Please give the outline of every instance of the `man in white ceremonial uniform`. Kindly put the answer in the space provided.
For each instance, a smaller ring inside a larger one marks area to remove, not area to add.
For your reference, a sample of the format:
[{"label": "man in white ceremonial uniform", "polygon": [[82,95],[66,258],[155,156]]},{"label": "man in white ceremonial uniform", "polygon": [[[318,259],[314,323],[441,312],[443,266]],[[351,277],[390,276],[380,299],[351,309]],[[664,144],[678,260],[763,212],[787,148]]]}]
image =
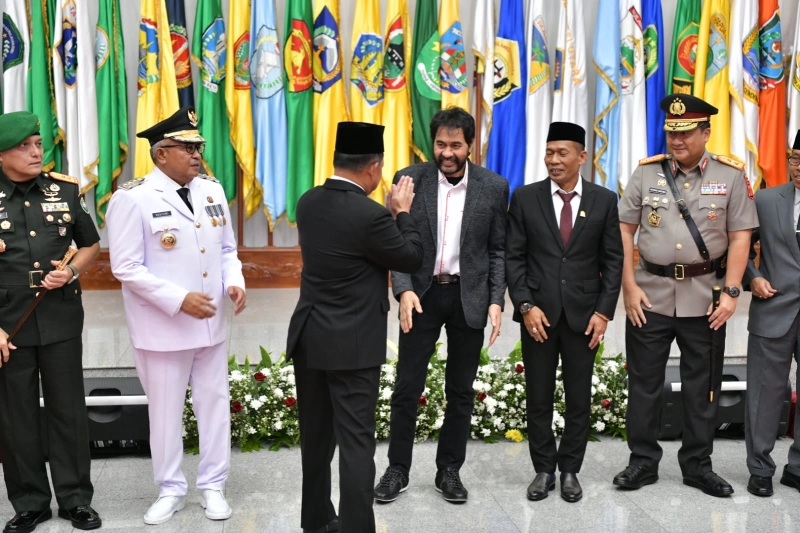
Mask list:
[{"label": "man in white ceremonial uniform", "polygon": [[223,188],[216,179],[198,173],[205,141],[196,129],[197,119],[193,108],[186,106],[171,117],[137,135],[149,140],[156,169],[143,178],[123,184],[110,201],[107,217],[112,274],[122,283],[123,297],[137,371],[149,402],[150,440],[155,481],[160,487],[160,496],[143,517],[146,524],[162,524],[183,508],[188,484],[181,470],[183,452],[182,419],[187,382],[191,384],[193,409],[198,422],[200,450],[197,484],[208,519],[225,520],[233,514],[223,494],[230,463],[230,406],[227,366],[227,321],[223,306],[226,292],[234,302],[236,315],[245,307],[244,279]]}]

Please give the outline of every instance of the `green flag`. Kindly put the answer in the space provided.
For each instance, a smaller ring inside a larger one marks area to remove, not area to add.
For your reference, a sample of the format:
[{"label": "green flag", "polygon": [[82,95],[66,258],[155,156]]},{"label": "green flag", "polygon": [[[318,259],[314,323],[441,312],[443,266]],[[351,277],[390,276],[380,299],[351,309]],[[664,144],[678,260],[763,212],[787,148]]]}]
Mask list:
[{"label": "green flag", "polygon": [[26,100],[26,106],[27,110],[37,115],[40,121],[40,131],[44,151],[43,158],[43,168],[47,171],[53,170],[60,171],[61,164],[60,147],[56,144],[63,141],[59,134],[58,125],[55,112],[51,68],[51,55],[50,36],[46,29],[48,21],[47,8],[47,0],[32,0],[30,4],[31,28],[29,67]]},{"label": "green flag", "polygon": [[692,94],[699,30],[699,24],[701,16],[701,0],[678,0],[678,4],[674,23],[673,40],[667,89],[667,93],[679,93]]},{"label": "green flag", "polygon": [[436,8],[437,0],[420,0],[417,4],[414,26],[412,60],[413,81],[411,95],[413,123],[412,137],[414,151],[419,159],[423,161],[433,160],[433,143],[430,137],[430,122],[433,116],[441,107],[439,34]]},{"label": "green flag", "polygon": [[107,204],[110,199],[113,181],[120,175],[128,154],[128,135],[126,78],[124,60],[124,45],[119,8],[119,0],[100,0],[99,13],[95,43],[96,65],[96,88],[98,112],[99,144],[98,182],[95,188],[96,219],[100,228],[104,227]]},{"label": "green flag", "polygon": [[287,205],[286,209],[288,222],[293,225],[296,223],[296,209],[297,203],[302,194],[313,187],[314,179],[313,88],[312,55],[314,50],[311,35],[313,27],[312,6],[309,0],[288,0],[285,18],[284,68],[285,74],[285,90],[288,130],[288,159],[290,163],[287,168]]},{"label": "green flag", "polygon": [[228,202],[232,202],[236,194],[236,159],[230,139],[230,131],[225,99],[226,51],[226,34],[220,0],[198,0],[192,43],[192,59],[200,69],[201,84],[198,88],[198,103],[197,107],[198,129],[207,142],[206,150],[203,155],[203,163],[209,173],[214,176],[221,182]]}]

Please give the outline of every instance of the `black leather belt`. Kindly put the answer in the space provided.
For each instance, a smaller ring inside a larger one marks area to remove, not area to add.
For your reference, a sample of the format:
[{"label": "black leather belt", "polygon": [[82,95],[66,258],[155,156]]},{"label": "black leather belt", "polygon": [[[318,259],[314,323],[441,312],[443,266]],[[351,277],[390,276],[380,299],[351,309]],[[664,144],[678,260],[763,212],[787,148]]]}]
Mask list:
[{"label": "black leather belt", "polygon": [[37,288],[42,286],[41,283],[48,273],[52,271],[52,270],[37,270],[26,272],[11,272],[13,273],[3,272],[0,273],[0,286],[13,287],[18,287],[22,286],[32,288]]},{"label": "black leather belt", "polygon": [[439,284],[456,284],[460,283],[460,275],[440,274],[432,277],[432,282]]},{"label": "black leather belt", "polygon": [[707,274],[726,268],[727,253],[719,258],[699,263],[687,264],[681,264],[675,263],[667,265],[660,265],[651,263],[644,258],[640,256],[640,263],[645,271],[659,276],[672,278],[678,280],[682,280],[688,277],[692,277]]}]

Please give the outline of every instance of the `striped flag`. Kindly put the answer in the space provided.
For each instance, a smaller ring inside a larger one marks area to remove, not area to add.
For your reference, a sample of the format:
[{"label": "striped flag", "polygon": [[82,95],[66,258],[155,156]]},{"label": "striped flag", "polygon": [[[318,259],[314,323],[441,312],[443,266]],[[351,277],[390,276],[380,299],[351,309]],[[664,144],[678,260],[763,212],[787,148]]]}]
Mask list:
[{"label": "striped flag", "polygon": [[441,59],[439,69],[441,92],[441,103],[442,109],[452,106],[457,106],[469,112],[469,101],[466,57],[463,34],[459,14],[459,0],[442,0],[439,14],[438,27],[440,43],[440,55]]},{"label": "striped flag", "polygon": [[440,65],[439,34],[436,22],[436,0],[417,0],[413,37],[412,80],[411,95],[413,122],[412,126],[413,150],[421,161],[433,161],[433,144],[429,128],[432,117],[441,108],[441,91],[439,71]]},{"label": "striped flag", "polygon": [[747,175],[758,182],[761,172],[758,163],[759,93],[758,5],[750,0],[731,0],[731,23],[730,48],[735,52],[730,56],[729,69],[731,138],[730,152],[732,157],[745,163]]},{"label": "striped flag", "polygon": [[660,103],[665,95],[665,73],[666,65],[664,61],[664,41],[663,20],[661,0],[642,0],[642,9],[646,87],[648,156],[666,153],[666,133],[663,128],[665,113],[661,110]]},{"label": "striped flag", "polygon": [[790,148],[793,143],[795,136],[800,128],[800,31],[797,27],[800,23],[800,6],[797,7],[797,19],[794,25],[795,34],[790,63],[789,83],[787,85],[787,108],[789,115],[787,134],[787,148]]},{"label": "striped flag", "polygon": [[[43,168],[46,171],[52,170],[61,172],[61,148],[58,144],[63,142],[63,138],[60,134],[53,99],[53,83],[51,74],[52,62],[50,43],[51,35],[47,32],[48,20],[48,5],[44,2],[39,1],[30,3],[30,48],[28,78],[26,85],[26,109],[39,117],[40,123],[40,131],[44,153],[43,158]],[[92,56],[89,64],[95,64]]]},{"label": "striped flag", "polygon": [[476,110],[479,105],[482,109],[480,138],[478,142],[478,149],[481,154],[481,160],[485,159],[492,123],[492,115],[494,96],[494,63],[495,29],[494,4],[493,0],[477,0],[475,11],[475,23],[472,44],[473,53],[476,57],[476,73],[483,75],[482,81],[481,94],[475,93]]},{"label": "striped flag", "polygon": [[677,93],[692,94],[697,50],[699,25],[701,14],[701,7],[700,0],[678,0],[673,30],[673,39],[670,63],[670,72],[668,80],[669,93]]},{"label": "striped flag", "polygon": [[410,92],[409,81],[410,77],[411,39],[408,16],[407,0],[389,0],[386,21],[385,54],[383,67],[384,103],[383,117],[384,123],[394,125],[384,131],[384,159],[383,180],[385,189],[389,191],[395,171],[411,165],[412,133]]},{"label": "striped flag", "polygon": [[554,62],[555,79],[554,84],[553,121],[570,122],[582,126],[586,131],[590,131],[588,119],[588,93],[586,77],[585,38],[583,15],[583,9],[579,0],[562,0],[559,15],[558,32]]},{"label": "striped flag", "polygon": [[25,110],[30,46],[29,24],[27,16],[26,0],[6,0],[3,16],[3,110],[7,113]]},{"label": "striped flag", "polygon": [[620,131],[620,118],[621,58],[620,47],[616,44],[621,42],[620,27],[620,9],[619,0],[599,0],[597,28],[595,35],[593,55],[595,69],[597,73],[597,90],[596,94],[594,131],[595,135],[594,156],[595,182],[619,194],[619,178],[618,174]]},{"label": "striped flag", "polygon": [[546,150],[546,141],[549,129],[549,122],[546,118],[551,116],[551,81],[552,75],[550,50],[548,46],[544,18],[543,0],[533,0],[528,4],[525,36],[527,40],[525,61],[528,67],[526,103],[526,113],[531,117],[543,117],[543,119],[526,120],[526,139],[527,145],[524,184],[532,183],[547,178],[548,172],[544,161]]},{"label": "striped flag", "polygon": [[166,0],[167,17],[169,23],[176,81],[180,106],[195,106],[192,82],[190,55],[191,50],[189,44],[186,23],[184,0]]},{"label": "striped flag", "polygon": [[[647,156],[647,109],[643,37],[640,0],[626,0],[620,5],[621,67],[621,96],[620,119],[619,164],[618,170],[619,182],[619,191],[624,191],[629,178],[637,167],[639,161]],[[658,127],[664,127],[662,122]]]},{"label": "striped flag", "polygon": [[786,151],[787,147],[786,126],[786,88],[781,49],[781,24],[778,0],[759,0],[759,20],[760,62],[759,74],[760,80],[759,105],[759,163],[767,186],[776,186],[787,182]]}]

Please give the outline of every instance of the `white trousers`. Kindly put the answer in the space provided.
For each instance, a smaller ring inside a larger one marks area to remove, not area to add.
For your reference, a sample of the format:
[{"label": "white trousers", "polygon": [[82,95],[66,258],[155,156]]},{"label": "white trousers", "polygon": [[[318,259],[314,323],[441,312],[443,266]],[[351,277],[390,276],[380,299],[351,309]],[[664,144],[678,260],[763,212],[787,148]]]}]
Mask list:
[{"label": "white trousers", "polygon": [[181,469],[183,456],[182,421],[187,384],[191,383],[193,408],[198,425],[200,449],[200,460],[197,477],[197,489],[223,490],[229,472],[231,445],[227,349],[224,342],[211,347],[173,352],[158,352],[134,349],[134,360],[140,380],[149,401],[150,443],[155,483],[160,486],[160,496],[186,496],[188,488],[186,479]]}]

